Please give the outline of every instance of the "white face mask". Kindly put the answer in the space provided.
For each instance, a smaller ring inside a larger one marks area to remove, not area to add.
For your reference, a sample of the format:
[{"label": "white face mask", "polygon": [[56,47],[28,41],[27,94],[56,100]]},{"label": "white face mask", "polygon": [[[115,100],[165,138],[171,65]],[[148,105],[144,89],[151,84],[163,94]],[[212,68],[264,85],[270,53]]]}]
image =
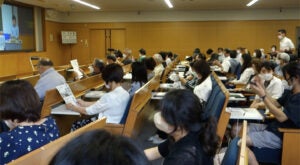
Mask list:
[{"label": "white face mask", "polygon": [[276,51],[274,47],[272,47],[271,50],[273,52],[275,52]]},{"label": "white face mask", "polygon": [[124,59],[128,56],[126,54],[123,54],[123,59]]},{"label": "white face mask", "polygon": [[170,134],[172,131],[173,133],[174,127],[170,125],[165,121],[161,115],[161,112],[157,112],[154,116],[154,123],[157,129],[158,129],[168,134]]},{"label": "white face mask", "polygon": [[280,40],[284,38],[283,37],[282,35],[278,35],[278,37]]},{"label": "white face mask", "polygon": [[110,85],[106,83],[105,82],[105,87],[108,89],[110,89]]},{"label": "white face mask", "polygon": [[92,72],[93,74],[94,70],[93,66],[89,66],[88,68],[91,74]]},{"label": "white face mask", "polygon": [[254,57],[256,57],[256,53],[254,51],[253,56]]},{"label": "white face mask", "polygon": [[237,54],[240,54],[242,52],[239,50],[237,50]]},{"label": "white face mask", "polygon": [[244,61],[243,63],[243,60],[240,60],[240,65],[243,65]]},{"label": "white face mask", "polygon": [[264,76],[264,80],[269,81],[272,79],[273,75],[271,73],[267,73],[262,76]]}]

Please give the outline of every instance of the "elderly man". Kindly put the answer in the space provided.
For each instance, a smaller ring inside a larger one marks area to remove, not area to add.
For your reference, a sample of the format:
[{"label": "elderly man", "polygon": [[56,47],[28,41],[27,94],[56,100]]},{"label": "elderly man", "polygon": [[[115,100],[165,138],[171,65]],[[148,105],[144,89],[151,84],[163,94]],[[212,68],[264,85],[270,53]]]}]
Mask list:
[{"label": "elderly man", "polygon": [[53,63],[50,59],[44,58],[40,59],[40,60],[37,65],[39,73],[40,73],[40,78],[34,88],[37,92],[40,98],[40,100],[44,100],[45,95],[46,91],[52,89],[61,84],[66,83],[66,81],[64,77],[56,71],[53,67]]},{"label": "elderly man", "polygon": [[153,57],[154,61],[155,59],[156,65],[154,69],[154,72],[155,76],[161,76],[164,69],[163,65],[162,63],[164,62],[162,56],[159,54],[154,54]]}]

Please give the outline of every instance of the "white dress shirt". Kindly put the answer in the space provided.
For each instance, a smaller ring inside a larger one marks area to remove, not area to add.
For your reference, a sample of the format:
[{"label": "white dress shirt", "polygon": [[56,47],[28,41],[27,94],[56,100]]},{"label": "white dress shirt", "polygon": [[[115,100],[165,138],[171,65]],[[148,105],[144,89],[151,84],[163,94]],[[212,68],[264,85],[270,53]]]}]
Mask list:
[{"label": "white dress shirt", "polygon": [[193,91],[195,95],[199,98],[201,102],[207,102],[208,99],[211,93],[212,89],[212,82],[210,74],[202,83],[196,86],[195,85],[194,91]]},{"label": "white dress shirt", "polygon": [[102,119],[100,118],[105,117],[107,118],[107,123],[120,123],[120,119],[121,120],[126,108],[127,104],[129,100],[129,93],[124,89],[120,86],[108,93],[103,95],[96,103],[86,108],[87,115],[91,115],[98,114],[98,119]]},{"label": "white dress shirt", "polygon": [[153,71],[155,76],[161,76],[162,72],[163,72],[164,68],[162,64],[157,65],[154,69],[154,71]]},{"label": "white dress shirt", "polygon": [[280,49],[281,51],[295,49],[295,47],[293,43],[289,38],[285,37],[284,38],[280,40]]},{"label": "white dress shirt", "polygon": [[[274,76],[273,77],[269,85],[267,86],[266,91],[268,94],[270,96],[275,99],[278,99],[283,94],[284,90],[284,88],[281,80],[278,78]],[[259,96],[257,95],[256,94],[255,99],[259,99]]]},{"label": "white dress shirt", "polygon": [[231,65],[230,60],[231,59],[229,56],[225,58],[222,63],[222,67],[224,72],[228,72],[230,68]]}]

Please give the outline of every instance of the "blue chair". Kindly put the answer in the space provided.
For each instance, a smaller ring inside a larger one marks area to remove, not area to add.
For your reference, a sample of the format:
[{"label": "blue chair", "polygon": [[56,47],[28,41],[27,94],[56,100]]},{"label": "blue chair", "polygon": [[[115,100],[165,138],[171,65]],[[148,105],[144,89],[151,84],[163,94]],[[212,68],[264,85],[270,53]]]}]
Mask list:
[{"label": "blue chair", "polygon": [[240,138],[239,137],[235,137],[237,138],[232,139],[227,149],[223,159],[221,165],[235,165],[237,162],[239,155],[239,151],[240,149],[238,145],[237,144]]},{"label": "blue chair", "polygon": [[133,96],[135,96],[133,95],[131,96],[130,96],[129,100],[126,106],[124,113],[120,122],[120,124],[125,124],[126,122],[127,117],[128,115],[132,100],[133,100]]},{"label": "blue chair", "polygon": [[281,163],[281,155],[282,151],[281,149],[277,149],[263,148],[252,147],[251,149],[255,156],[258,162],[262,163],[266,163],[280,165]]}]

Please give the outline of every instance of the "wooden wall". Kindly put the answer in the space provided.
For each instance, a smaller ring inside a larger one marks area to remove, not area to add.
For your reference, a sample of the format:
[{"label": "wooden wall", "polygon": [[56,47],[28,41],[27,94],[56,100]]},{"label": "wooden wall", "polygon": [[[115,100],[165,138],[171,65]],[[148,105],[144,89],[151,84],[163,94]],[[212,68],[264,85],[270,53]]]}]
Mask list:
[{"label": "wooden wall", "polygon": [[[189,22],[151,22],[123,23],[60,23],[49,21],[45,21],[45,36],[44,38],[46,51],[42,52],[6,53],[0,53],[0,76],[28,72],[32,70],[29,61],[29,57],[33,55],[44,56],[51,58],[56,65],[61,65],[68,64],[70,59],[77,58],[80,64],[90,63],[93,59],[90,55],[90,48],[91,44],[96,44],[90,42],[91,38],[90,33],[90,29],[125,29],[125,43],[126,47],[131,48],[135,57],[138,57],[138,50],[142,48],[146,49],[149,56],[161,50],[170,50],[177,54],[183,56],[192,54],[194,48],[198,47],[204,52],[209,48],[216,50],[217,47],[236,48],[239,46],[247,47],[251,52],[256,48],[264,48],[267,52],[272,44],[279,44],[277,37],[277,30],[284,27],[288,33],[287,35],[296,43],[296,27],[300,27],[300,21],[296,20],[274,21],[211,21]],[[77,32],[78,43],[73,45],[62,45],[60,33],[63,30],[73,30]],[[54,40],[49,40],[52,34]]]}]

